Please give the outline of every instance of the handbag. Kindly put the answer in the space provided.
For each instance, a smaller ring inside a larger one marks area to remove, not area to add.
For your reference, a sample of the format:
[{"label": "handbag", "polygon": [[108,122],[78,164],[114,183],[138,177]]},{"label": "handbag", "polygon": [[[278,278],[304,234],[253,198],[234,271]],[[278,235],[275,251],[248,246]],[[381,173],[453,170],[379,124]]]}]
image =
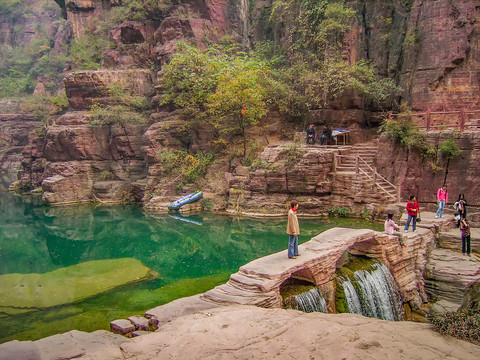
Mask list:
[{"label": "handbag", "polygon": [[457,213],[454,215],[454,219],[457,221],[459,221],[461,217],[459,213],[458,215]]}]

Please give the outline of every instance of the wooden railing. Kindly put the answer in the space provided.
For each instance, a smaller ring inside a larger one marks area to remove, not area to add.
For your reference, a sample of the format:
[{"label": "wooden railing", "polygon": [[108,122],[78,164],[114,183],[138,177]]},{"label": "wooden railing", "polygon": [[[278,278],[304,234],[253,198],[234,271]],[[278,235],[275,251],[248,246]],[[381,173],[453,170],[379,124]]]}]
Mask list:
[{"label": "wooden railing", "polygon": [[[480,129],[480,110],[465,110],[448,111],[440,111],[412,112],[411,114],[412,118],[416,119],[416,123],[427,130],[434,130],[453,129],[462,131],[470,129]],[[388,118],[392,119],[401,115],[390,112]]]},{"label": "wooden railing", "polygon": [[[397,187],[376,171],[376,168],[372,168],[365,160],[358,155],[356,155],[356,172],[357,174],[361,173],[372,181],[375,186],[388,196],[394,200],[398,202],[400,201],[400,196],[399,187]],[[382,180],[385,183],[397,191],[393,193],[382,186],[378,179]],[[364,165],[368,171],[366,171],[362,168],[360,164]]]},{"label": "wooden railing", "polygon": [[[371,166],[359,155],[357,154],[355,158],[355,165],[353,169],[357,175],[361,174],[366,177],[381,191],[393,200],[400,203],[400,187],[395,185],[389,181],[384,177],[377,172],[376,169]],[[341,165],[341,158],[351,158],[351,155],[344,155],[334,154],[333,171],[336,172],[339,165]],[[396,191],[395,192],[389,191],[386,187],[382,185],[382,182]]]}]

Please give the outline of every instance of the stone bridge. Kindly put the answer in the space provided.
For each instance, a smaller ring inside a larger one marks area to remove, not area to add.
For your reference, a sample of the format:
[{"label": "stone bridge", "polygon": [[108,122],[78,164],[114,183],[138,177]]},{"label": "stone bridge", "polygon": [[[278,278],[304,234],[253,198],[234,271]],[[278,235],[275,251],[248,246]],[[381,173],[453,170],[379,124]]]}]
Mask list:
[{"label": "stone bridge", "polygon": [[300,257],[293,259],[288,259],[286,251],[270,255],[253,261],[241,267],[237,273],[233,274],[228,282],[213,289],[202,295],[202,299],[221,305],[232,304],[253,305],[269,308],[277,308],[282,306],[282,299],[280,292],[283,284],[291,278],[309,281],[318,286],[326,301],[329,312],[335,313],[336,271],[346,259],[346,252],[352,255],[363,256],[379,260],[387,266],[395,279],[404,302],[408,302],[414,308],[418,308],[423,303],[428,301],[425,289],[424,273],[426,267],[428,250],[435,246],[434,226],[429,228],[418,228],[418,232],[405,234],[404,239],[406,247],[400,245],[397,237],[366,229],[333,228],[316,236],[309,241],[299,246]]}]

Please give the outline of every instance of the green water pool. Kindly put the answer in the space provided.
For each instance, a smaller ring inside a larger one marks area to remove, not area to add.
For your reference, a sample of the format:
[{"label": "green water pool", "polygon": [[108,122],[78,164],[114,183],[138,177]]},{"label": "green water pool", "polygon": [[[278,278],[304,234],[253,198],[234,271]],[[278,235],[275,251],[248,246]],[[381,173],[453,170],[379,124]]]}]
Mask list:
[{"label": "green water pool", "polygon": [[[251,260],[279,251],[286,251],[288,237],[285,233],[286,219],[260,219],[240,218],[207,213],[200,213],[186,217],[170,216],[166,214],[151,214],[136,206],[120,206],[98,207],[91,205],[60,207],[45,206],[37,198],[17,196],[6,192],[0,193],[0,342],[15,340],[33,340],[74,329],[86,331],[109,328],[110,321],[136,314],[142,314],[147,310],[179,298],[204,292],[227,281],[229,276]],[[334,226],[381,229],[384,225],[351,219],[300,219],[301,232],[300,243]]]}]

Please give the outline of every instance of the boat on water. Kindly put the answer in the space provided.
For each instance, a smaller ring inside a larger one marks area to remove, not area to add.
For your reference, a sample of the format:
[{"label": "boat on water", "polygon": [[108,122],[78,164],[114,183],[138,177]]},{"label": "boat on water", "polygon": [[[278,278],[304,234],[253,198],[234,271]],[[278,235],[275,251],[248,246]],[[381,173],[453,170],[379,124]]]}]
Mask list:
[{"label": "boat on water", "polygon": [[187,204],[195,202],[199,200],[203,197],[203,192],[199,191],[197,191],[184,196],[178,199],[171,203],[168,207],[169,210],[177,210],[181,208],[183,206]]}]

